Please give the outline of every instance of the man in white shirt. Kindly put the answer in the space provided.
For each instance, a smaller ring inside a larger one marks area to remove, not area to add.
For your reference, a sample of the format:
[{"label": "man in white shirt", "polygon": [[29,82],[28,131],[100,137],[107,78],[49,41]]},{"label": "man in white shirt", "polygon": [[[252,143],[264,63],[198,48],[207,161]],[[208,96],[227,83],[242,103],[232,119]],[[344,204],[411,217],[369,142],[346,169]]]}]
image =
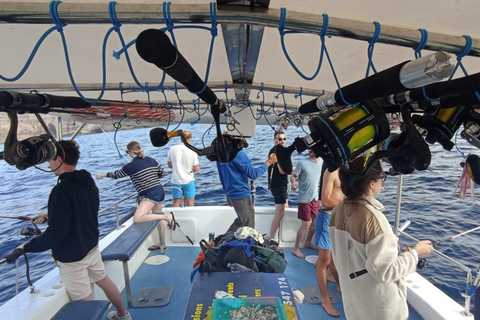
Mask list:
[{"label": "man in white shirt", "polygon": [[[171,182],[173,202],[173,207],[181,207],[182,194],[185,199],[185,206],[194,206],[194,200],[196,188],[194,176],[194,172],[199,172],[200,168],[199,164],[198,155],[193,151],[189,149],[182,143],[181,143],[170,148],[168,154],[167,159],[168,167],[172,169],[172,177]],[[190,131],[183,130],[184,136],[189,144],[191,141],[192,135]]]}]

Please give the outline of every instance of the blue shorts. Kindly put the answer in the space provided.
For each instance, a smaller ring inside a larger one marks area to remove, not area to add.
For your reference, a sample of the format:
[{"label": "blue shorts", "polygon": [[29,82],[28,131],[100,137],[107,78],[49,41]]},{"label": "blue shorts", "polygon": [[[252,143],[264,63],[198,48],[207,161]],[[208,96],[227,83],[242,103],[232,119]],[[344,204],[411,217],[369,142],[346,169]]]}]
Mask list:
[{"label": "blue shorts", "polygon": [[183,193],[184,198],[188,199],[190,198],[194,198],[195,196],[196,190],[196,186],[195,181],[192,181],[188,183],[183,185],[177,184],[171,184],[171,189],[173,198],[181,199]]},{"label": "blue shorts", "polygon": [[314,243],[318,248],[326,250],[332,250],[332,246],[329,234],[329,229],[328,229],[330,221],[331,215],[323,211],[319,211],[315,223],[315,230]]},{"label": "blue shorts", "polygon": [[142,201],[148,201],[153,203],[156,205],[162,203],[164,200],[165,196],[164,192],[163,187],[159,186],[160,187],[155,187],[147,190],[143,192],[137,196],[137,203],[139,203]]}]

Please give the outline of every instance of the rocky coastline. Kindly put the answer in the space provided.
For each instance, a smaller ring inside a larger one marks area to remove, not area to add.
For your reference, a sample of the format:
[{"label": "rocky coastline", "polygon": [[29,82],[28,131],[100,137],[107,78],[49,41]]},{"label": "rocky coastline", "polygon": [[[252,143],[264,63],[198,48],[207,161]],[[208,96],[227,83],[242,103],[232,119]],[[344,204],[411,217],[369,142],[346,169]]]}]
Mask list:
[{"label": "rocky coastline", "polygon": [[[22,140],[29,137],[46,133],[34,114],[19,114],[18,139]],[[0,144],[3,144],[10,127],[10,122],[6,113],[0,113]],[[66,136],[73,134],[81,124],[70,121],[63,121],[62,124],[63,135]],[[43,119],[54,136],[56,134],[55,123],[55,117],[48,115],[42,115]],[[92,124],[87,124],[79,134],[88,134],[98,132],[102,132],[98,125]]]}]

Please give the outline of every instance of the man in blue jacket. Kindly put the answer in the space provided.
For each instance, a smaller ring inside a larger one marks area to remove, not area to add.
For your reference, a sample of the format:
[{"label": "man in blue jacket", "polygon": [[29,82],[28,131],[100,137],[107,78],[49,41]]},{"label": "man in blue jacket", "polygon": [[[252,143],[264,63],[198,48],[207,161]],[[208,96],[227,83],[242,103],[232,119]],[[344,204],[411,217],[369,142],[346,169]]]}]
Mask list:
[{"label": "man in blue jacket", "polygon": [[48,226],[43,234],[20,246],[26,252],[42,252],[51,249],[54,260],[59,269],[60,277],[68,293],[72,300],[93,300],[90,283],[96,283],[105,293],[117,310],[109,313],[108,318],[119,320],[132,320],[130,314],[125,308],[119,290],[108,276],[98,248],[99,234],[98,224],[99,198],[99,192],[90,173],[85,170],[75,170],[80,154],[78,144],[73,141],[58,141],[57,146],[57,156],[49,161],[49,167],[58,178],[58,183],[51,191],[48,202],[48,214],[42,214],[32,218],[34,222],[39,223],[48,221]]},{"label": "man in blue jacket", "polygon": [[237,217],[227,231],[235,231],[240,227],[247,226],[255,229],[255,216],[254,208],[251,197],[251,190],[247,179],[255,179],[266,172],[269,166],[277,162],[275,154],[270,154],[268,160],[263,164],[255,168],[245,151],[241,150],[233,160],[227,163],[223,163],[217,162],[217,166],[219,175],[224,191],[227,196],[227,202],[234,207]]}]

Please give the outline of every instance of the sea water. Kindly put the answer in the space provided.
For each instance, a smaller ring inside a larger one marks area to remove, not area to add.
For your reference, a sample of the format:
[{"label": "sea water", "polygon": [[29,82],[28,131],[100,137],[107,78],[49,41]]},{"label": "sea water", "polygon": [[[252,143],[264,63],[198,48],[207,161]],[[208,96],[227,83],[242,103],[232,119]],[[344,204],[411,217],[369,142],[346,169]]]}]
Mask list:
[{"label": "sea water", "polygon": [[[457,144],[461,150],[444,151],[439,145],[431,145],[432,161],[428,170],[403,176],[401,222],[408,220],[412,222],[406,231],[418,239],[440,240],[480,225],[479,206],[469,198],[461,202],[458,193],[452,195],[463,169],[459,165],[463,158],[461,152],[465,154],[480,152],[460,138]],[[139,141],[148,156],[153,157],[170,173],[167,164],[168,149],[180,141],[173,137],[167,146],[160,148],[153,147],[149,140],[149,129],[118,131],[115,138],[119,152],[112,141],[114,134],[109,132],[109,138],[103,133],[80,136],[76,139],[81,147],[81,157],[77,168],[87,170],[92,174],[116,170],[131,160],[124,152],[127,143],[133,140]],[[53,173],[46,173],[32,167],[22,171],[0,160],[0,174],[2,181],[0,189],[1,216],[29,216],[46,212],[48,195],[58,179]],[[466,273],[437,255],[431,254],[428,258],[431,264],[420,273],[458,302],[463,304],[461,293],[465,291]],[[211,205],[226,204],[215,163],[201,156],[200,161],[201,171],[196,175],[197,187],[196,205]],[[436,248],[469,268],[476,269],[480,265],[479,231],[443,243]],[[105,178],[96,181],[100,191],[101,209],[135,192],[129,179],[114,180]],[[256,137],[248,139],[249,146],[246,150],[255,166],[266,162],[268,153],[273,143],[273,131],[270,126],[257,127]],[[4,256],[26,240],[19,236],[20,229],[31,224],[17,220],[0,220],[0,258]],[[38,280],[54,267],[50,251],[42,253],[29,253],[30,274],[33,281]],[[0,305],[15,295],[15,265],[2,264],[0,268]],[[386,216],[393,225],[397,190],[397,177],[389,177],[385,183],[386,189],[377,197],[386,207]],[[214,130],[210,131],[207,125],[182,125],[181,129],[191,130],[193,134],[192,144],[199,148],[209,146],[214,136]],[[267,174],[255,180],[257,206],[273,205],[273,199],[267,188]],[[115,210],[112,209],[99,216],[101,238],[115,228]],[[303,129],[291,127],[287,131],[287,143],[292,142],[294,137],[306,135]],[[24,261],[20,258],[19,286],[22,291],[26,286]],[[134,200],[120,206],[120,216],[126,215],[134,209]],[[297,207],[297,192],[290,192],[290,207]],[[292,158],[293,163],[307,157],[306,153],[300,155],[295,152]],[[412,241],[401,236],[401,246],[414,245]],[[166,187],[166,206],[171,205],[171,193]],[[168,186],[171,174],[161,180]],[[47,169],[45,163],[42,168]]]}]

